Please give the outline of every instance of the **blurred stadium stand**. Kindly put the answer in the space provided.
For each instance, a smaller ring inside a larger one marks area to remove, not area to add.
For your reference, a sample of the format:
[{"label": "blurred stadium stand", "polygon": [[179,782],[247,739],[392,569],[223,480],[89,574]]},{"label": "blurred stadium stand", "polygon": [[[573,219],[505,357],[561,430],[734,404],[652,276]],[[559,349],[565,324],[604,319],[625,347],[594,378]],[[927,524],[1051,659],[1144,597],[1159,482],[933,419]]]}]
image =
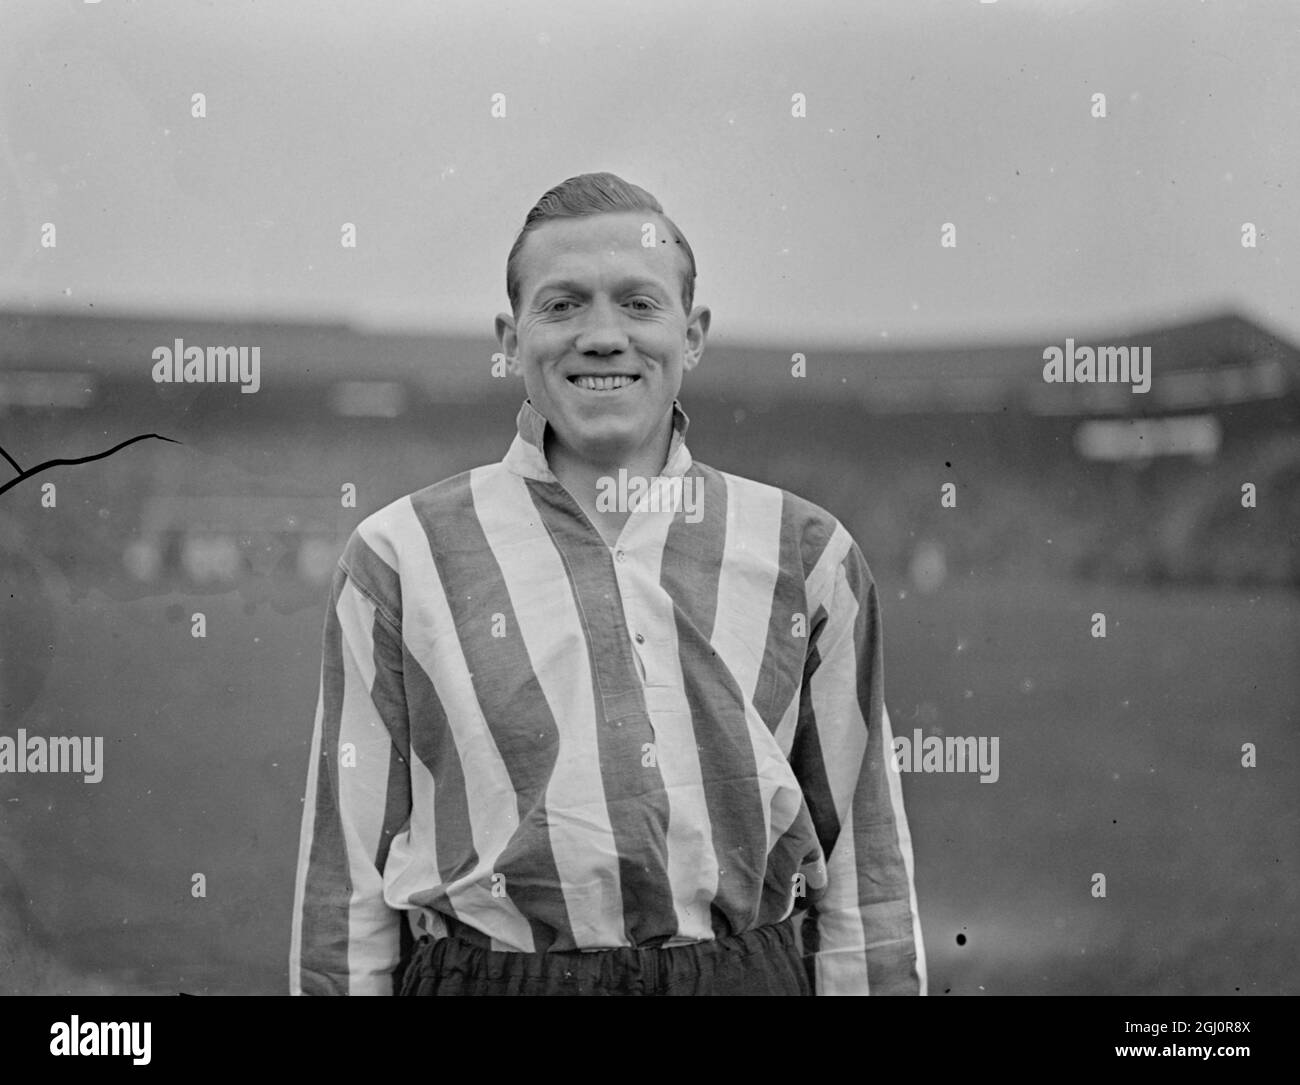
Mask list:
[{"label": "blurred stadium stand", "polygon": [[[919,350],[805,350],[807,377],[791,377],[793,351],[715,339],[682,390],[695,456],[717,467],[787,487],[832,510],[858,536],[875,570],[908,577],[922,590],[957,574],[1300,587],[1300,352],[1240,314],[1225,313],[1188,323],[1075,337],[1078,344],[1138,344],[1152,347],[1152,391],[1135,395],[1128,385],[1046,385],[1042,379],[1044,341]],[[293,609],[317,600],[347,533],[364,515],[404,493],[504,454],[524,387],[517,379],[493,379],[491,339],[369,332],[341,325],[11,312],[0,314],[0,444],[23,465],[97,452],[139,432],[157,432],[183,442],[183,447],[146,441],[93,465],[55,469],[0,496],[6,547],[37,548],[74,580],[124,598],[174,589],[214,593],[259,580],[273,605]],[[261,347],[261,389],[250,396],[233,385],[155,384],[151,351],[179,338],[188,345]],[[61,508],[80,501],[88,512],[71,534],[64,519],[40,516],[39,489],[44,480],[58,484]],[[956,482],[958,510],[940,508],[940,486]],[[355,510],[339,503],[343,483],[358,487]],[[1257,508],[1242,510],[1241,485],[1257,488]]]}]

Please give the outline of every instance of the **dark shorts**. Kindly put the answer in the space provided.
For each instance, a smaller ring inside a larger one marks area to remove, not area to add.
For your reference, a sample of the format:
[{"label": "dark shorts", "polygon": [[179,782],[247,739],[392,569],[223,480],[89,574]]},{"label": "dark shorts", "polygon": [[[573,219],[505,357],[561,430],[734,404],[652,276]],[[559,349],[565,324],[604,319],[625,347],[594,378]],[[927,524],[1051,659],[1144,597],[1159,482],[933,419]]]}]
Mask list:
[{"label": "dark shorts", "polygon": [[795,938],[793,919],[709,942],[666,948],[617,948],[595,951],[531,953],[493,951],[481,944],[482,936],[452,922],[457,933],[437,940],[425,935],[418,943],[402,980],[402,996],[504,995],[809,995],[813,993]]}]

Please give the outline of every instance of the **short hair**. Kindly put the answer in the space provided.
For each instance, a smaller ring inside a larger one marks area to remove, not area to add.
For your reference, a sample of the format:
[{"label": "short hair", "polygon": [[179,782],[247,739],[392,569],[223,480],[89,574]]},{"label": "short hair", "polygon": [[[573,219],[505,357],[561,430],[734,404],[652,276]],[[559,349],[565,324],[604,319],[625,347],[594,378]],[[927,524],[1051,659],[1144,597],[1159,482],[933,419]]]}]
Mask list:
[{"label": "short hair", "polygon": [[681,302],[688,317],[693,305],[696,274],[696,263],[692,248],[681,231],[664,212],[661,203],[649,192],[609,172],[596,172],[571,177],[544,193],[528,213],[508,256],[506,268],[507,293],[513,314],[517,317],[520,298],[520,287],[517,263],[527,235],[548,221],[612,213],[639,211],[659,215],[686,257],[686,268],[682,278]]}]

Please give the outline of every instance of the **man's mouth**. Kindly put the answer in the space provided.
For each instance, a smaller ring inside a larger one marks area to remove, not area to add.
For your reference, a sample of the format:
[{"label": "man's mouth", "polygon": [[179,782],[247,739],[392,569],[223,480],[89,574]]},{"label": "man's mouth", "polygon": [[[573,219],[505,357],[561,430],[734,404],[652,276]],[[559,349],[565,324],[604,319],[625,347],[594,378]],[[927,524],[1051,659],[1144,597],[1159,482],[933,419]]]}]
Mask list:
[{"label": "man's mouth", "polygon": [[637,382],[640,378],[634,375],[584,375],[580,374],[568,377],[570,383],[581,389],[596,392],[615,391],[628,387]]}]

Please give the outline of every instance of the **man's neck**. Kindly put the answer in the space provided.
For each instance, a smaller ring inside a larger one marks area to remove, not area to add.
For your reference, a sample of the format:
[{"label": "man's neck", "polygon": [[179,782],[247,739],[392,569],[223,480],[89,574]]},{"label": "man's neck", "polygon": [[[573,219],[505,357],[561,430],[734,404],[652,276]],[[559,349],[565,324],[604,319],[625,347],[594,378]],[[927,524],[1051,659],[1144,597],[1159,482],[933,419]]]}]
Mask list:
[{"label": "man's neck", "polygon": [[628,478],[652,478],[659,475],[666,464],[674,431],[670,417],[667,432],[651,446],[623,456],[613,454],[603,461],[582,457],[559,444],[550,428],[546,429],[545,454],[552,472],[560,483],[575,499],[608,544],[612,546],[630,514],[628,509],[599,511],[596,503],[601,478],[617,480],[620,470],[626,470]]},{"label": "man's neck", "polygon": [[621,469],[627,472],[627,477],[654,478],[662,472],[667,459],[667,446],[661,452],[641,453],[625,458],[613,457],[605,464],[575,457],[558,447],[547,449],[547,460],[553,474],[568,490],[596,493],[599,480],[603,478],[617,478]]}]

